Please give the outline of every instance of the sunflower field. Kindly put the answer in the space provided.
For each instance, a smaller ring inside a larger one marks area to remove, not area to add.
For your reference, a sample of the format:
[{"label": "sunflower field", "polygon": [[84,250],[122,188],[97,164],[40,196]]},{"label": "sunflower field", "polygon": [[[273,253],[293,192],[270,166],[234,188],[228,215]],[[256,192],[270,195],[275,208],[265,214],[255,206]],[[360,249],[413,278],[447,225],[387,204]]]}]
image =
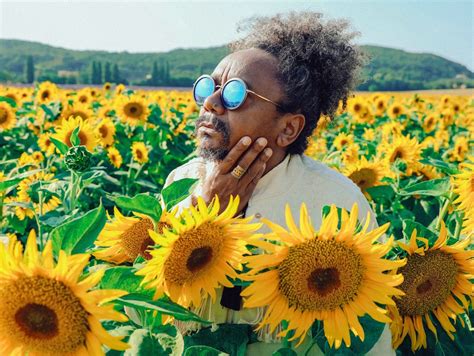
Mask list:
[{"label": "sunflower field", "polygon": [[[199,110],[188,91],[139,91],[106,83],[103,88],[63,89],[46,81],[32,88],[0,87],[0,354],[57,355],[245,355],[247,344],[257,342],[258,329],[274,333],[283,346],[274,355],[314,354],[316,344],[325,354],[364,355],[377,343],[387,323],[391,331],[392,345],[398,354],[474,355],[472,316],[474,260],[471,241],[474,231],[474,95],[390,93],[358,94],[340,107],[335,119],[321,118],[305,153],[349,177],[367,197],[380,227],[370,230],[357,222],[357,204],[349,212],[329,205],[322,211],[323,221],[320,227],[312,226],[306,206],[302,204],[298,222],[293,217],[296,213],[286,209],[286,226],[236,216],[238,197],[222,208],[217,198],[208,205],[198,197],[196,205],[179,211],[175,205],[189,196],[196,181],[185,178],[165,187],[165,179],[172,170],[195,156],[194,122]],[[247,324],[214,324],[201,314],[206,299],[218,302],[223,288],[241,287],[244,306],[262,311],[257,331]],[[189,325],[199,325],[200,333],[189,332]],[[265,224],[270,233],[257,232]]]}]

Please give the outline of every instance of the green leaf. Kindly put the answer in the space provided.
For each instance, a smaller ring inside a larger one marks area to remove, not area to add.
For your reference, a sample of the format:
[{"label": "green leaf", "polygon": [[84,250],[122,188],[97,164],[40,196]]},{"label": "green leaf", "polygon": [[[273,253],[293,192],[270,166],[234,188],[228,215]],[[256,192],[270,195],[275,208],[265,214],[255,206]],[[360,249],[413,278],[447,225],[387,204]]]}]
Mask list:
[{"label": "green leaf", "polygon": [[359,321],[364,330],[365,336],[363,343],[358,336],[356,336],[351,332],[350,336],[351,338],[351,346],[347,347],[343,341],[342,345],[337,350],[333,347],[330,347],[324,334],[323,329],[323,323],[318,321],[313,324],[312,330],[312,334],[318,345],[325,354],[326,355],[363,355],[370,351],[379,340],[385,327],[385,324],[376,321],[366,314],[365,316],[359,317]]},{"label": "green leaf", "polygon": [[449,176],[444,178],[434,179],[417,183],[404,188],[404,189],[399,192],[400,195],[412,195],[435,196],[440,196],[447,195],[450,189],[450,180]]},{"label": "green leaf", "polygon": [[289,348],[282,348],[272,353],[272,356],[297,356],[297,354],[293,349]]},{"label": "green leaf", "polygon": [[144,193],[136,195],[132,198],[126,196],[110,197],[120,208],[135,212],[146,214],[156,221],[159,221],[161,217],[162,209],[159,201],[154,197]]},{"label": "green leaf", "polygon": [[199,345],[195,345],[197,346],[192,346],[186,349],[184,356],[221,356],[230,355],[214,348],[207,346]]},{"label": "green leaf", "polygon": [[190,195],[198,179],[185,178],[176,181],[171,184],[162,190],[161,194],[163,199],[165,203],[166,209],[168,211],[177,204],[184,199]]},{"label": "green leaf", "polygon": [[15,108],[17,106],[15,100],[14,100],[11,98],[3,96],[0,96],[0,102],[7,102],[11,107]]},{"label": "green leaf", "polygon": [[79,135],[80,128],[78,125],[73,131],[70,138],[70,141],[73,146],[77,146],[81,143],[78,135]]},{"label": "green leaf", "polygon": [[54,118],[55,116],[55,115],[51,109],[50,107],[45,104],[41,104],[41,106],[40,106],[45,113],[49,118]]},{"label": "green leaf", "polygon": [[170,350],[163,348],[158,339],[149,330],[145,329],[138,329],[133,331],[129,338],[128,342],[132,348],[127,349],[124,353],[125,356],[145,356],[152,355],[167,356],[171,354]]},{"label": "green leaf", "polygon": [[22,179],[20,178],[16,178],[18,179],[13,179],[2,181],[0,183],[0,191],[3,191],[18,184]]},{"label": "green leaf", "polygon": [[151,299],[154,293],[151,289],[145,289],[140,285],[143,279],[144,278],[135,274],[135,268],[123,266],[118,267],[113,267],[106,270],[102,279],[101,278],[100,287],[102,289],[117,289],[124,290],[130,293],[135,293],[147,295]]},{"label": "green leaf", "polygon": [[60,152],[62,155],[66,154],[69,149],[69,147],[64,143],[51,136],[50,135],[49,139],[53,142],[56,147]]},{"label": "green leaf", "polygon": [[[194,334],[193,335],[185,336],[185,343],[186,351],[190,349],[193,346],[206,346],[211,347],[231,355],[244,356],[247,350],[247,344],[249,343],[252,333],[252,329],[250,325],[244,324],[218,324],[218,328],[214,331],[210,328],[205,328]],[[195,355],[194,353],[190,355]]]},{"label": "green leaf", "polygon": [[404,220],[403,223],[403,235],[408,239],[410,238],[413,231],[415,228],[417,231],[417,236],[428,238],[431,242],[437,239],[437,234],[416,221],[410,220]]},{"label": "green leaf", "polygon": [[458,169],[457,169],[456,165],[452,164],[453,163],[448,163],[442,160],[433,158],[432,157],[428,157],[421,160],[420,159],[420,163],[421,163],[435,167],[441,171],[449,175],[451,175],[459,173]]},{"label": "green leaf", "polygon": [[53,229],[50,236],[53,246],[53,251],[57,256],[60,250],[64,250],[68,254],[82,253],[92,246],[105,225],[106,221],[106,213],[101,203],[99,207],[88,212],[81,217],[69,220]]},{"label": "green leaf", "polygon": [[134,293],[127,295],[115,300],[115,303],[134,308],[139,309],[155,310],[167,315],[170,315],[174,317],[179,320],[190,321],[194,321],[202,323],[209,324],[210,322],[202,319],[197,315],[193,313],[187,309],[171,301],[164,299],[153,300],[143,295]]},{"label": "green leaf", "polygon": [[388,200],[388,201],[392,200],[395,195],[395,193],[393,189],[390,185],[379,185],[381,186],[376,186],[368,188],[366,190],[371,197],[376,201],[384,200]]}]

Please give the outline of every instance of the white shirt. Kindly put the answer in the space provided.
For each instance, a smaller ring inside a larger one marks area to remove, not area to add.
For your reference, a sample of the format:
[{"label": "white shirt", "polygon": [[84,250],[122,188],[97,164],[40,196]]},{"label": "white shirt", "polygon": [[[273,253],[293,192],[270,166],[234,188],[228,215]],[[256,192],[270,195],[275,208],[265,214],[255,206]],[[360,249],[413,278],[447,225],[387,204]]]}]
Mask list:
[{"label": "white shirt", "polygon": [[[261,178],[249,200],[245,216],[254,215],[254,223],[263,217],[286,228],[285,215],[285,205],[289,204],[295,221],[299,221],[300,205],[305,202],[314,228],[318,230],[322,221],[322,210],[324,206],[334,204],[338,207],[350,210],[355,202],[359,206],[359,220],[362,224],[366,221],[367,213],[371,215],[369,230],[377,227],[375,216],[359,187],[348,178],[327,166],[304,155],[287,155],[284,160]],[[212,304],[210,299],[197,310],[193,310],[203,317],[216,323],[245,323],[255,325],[261,320],[263,311],[259,308],[245,309],[236,311],[222,307],[219,302],[222,290],[218,294],[216,303]],[[202,191],[202,183],[215,166],[213,162],[205,161],[201,158],[196,158],[173,170],[168,177],[165,184],[167,186],[176,180],[187,178],[195,178],[200,179],[193,193],[198,196]],[[259,331],[258,336],[261,342],[248,345],[247,355],[268,355],[282,346],[275,338],[276,333],[271,334],[265,328]],[[374,355],[386,355],[395,354],[391,347],[391,336],[387,325],[381,337],[372,350],[367,354]],[[199,324],[177,323],[181,330],[194,330],[199,328]],[[179,204],[180,209],[191,205],[191,198],[187,198]],[[298,354],[305,351],[308,339],[296,350]],[[310,355],[323,354],[316,345],[311,350]],[[270,231],[265,224],[258,232],[266,233]]]}]

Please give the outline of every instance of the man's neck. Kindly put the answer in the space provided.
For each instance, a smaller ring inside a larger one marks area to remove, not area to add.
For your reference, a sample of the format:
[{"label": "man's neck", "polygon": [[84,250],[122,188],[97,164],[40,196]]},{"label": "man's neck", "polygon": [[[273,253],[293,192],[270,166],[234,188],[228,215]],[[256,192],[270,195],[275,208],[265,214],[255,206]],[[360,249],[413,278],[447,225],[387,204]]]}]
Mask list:
[{"label": "man's neck", "polygon": [[278,153],[274,153],[271,158],[267,161],[266,168],[264,172],[263,176],[266,174],[281,163],[285,158],[287,154],[286,153],[285,151],[282,151]]}]

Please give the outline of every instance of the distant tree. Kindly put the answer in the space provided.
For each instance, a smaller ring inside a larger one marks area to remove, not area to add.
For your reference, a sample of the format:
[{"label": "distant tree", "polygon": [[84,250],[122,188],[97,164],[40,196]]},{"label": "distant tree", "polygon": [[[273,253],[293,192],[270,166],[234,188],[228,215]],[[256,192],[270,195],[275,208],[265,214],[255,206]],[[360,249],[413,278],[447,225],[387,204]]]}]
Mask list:
[{"label": "distant tree", "polygon": [[164,81],[168,84],[170,83],[171,79],[170,75],[170,71],[169,62],[167,61],[165,62],[164,71]]},{"label": "distant tree", "polygon": [[154,60],[152,71],[150,83],[153,86],[157,86],[159,85],[162,78],[161,77],[158,68],[157,62],[155,61]]},{"label": "distant tree", "polygon": [[97,66],[95,61],[93,61],[91,67],[91,76],[90,83],[93,84],[97,84]]},{"label": "distant tree", "polygon": [[35,71],[33,58],[30,54],[30,56],[28,56],[26,62],[25,75],[26,79],[26,83],[33,83],[35,78]]},{"label": "distant tree", "polygon": [[107,82],[111,82],[112,80],[112,76],[110,63],[108,62],[106,62],[104,68],[104,81]]},{"label": "distant tree", "polygon": [[102,84],[103,82],[102,66],[102,62],[98,62],[97,65],[97,83],[95,84]]},{"label": "distant tree", "polygon": [[121,77],[118,65],[119,64],[115,63],[112,70],[112,82],[113,82],[117,84],[121,83]]}]

